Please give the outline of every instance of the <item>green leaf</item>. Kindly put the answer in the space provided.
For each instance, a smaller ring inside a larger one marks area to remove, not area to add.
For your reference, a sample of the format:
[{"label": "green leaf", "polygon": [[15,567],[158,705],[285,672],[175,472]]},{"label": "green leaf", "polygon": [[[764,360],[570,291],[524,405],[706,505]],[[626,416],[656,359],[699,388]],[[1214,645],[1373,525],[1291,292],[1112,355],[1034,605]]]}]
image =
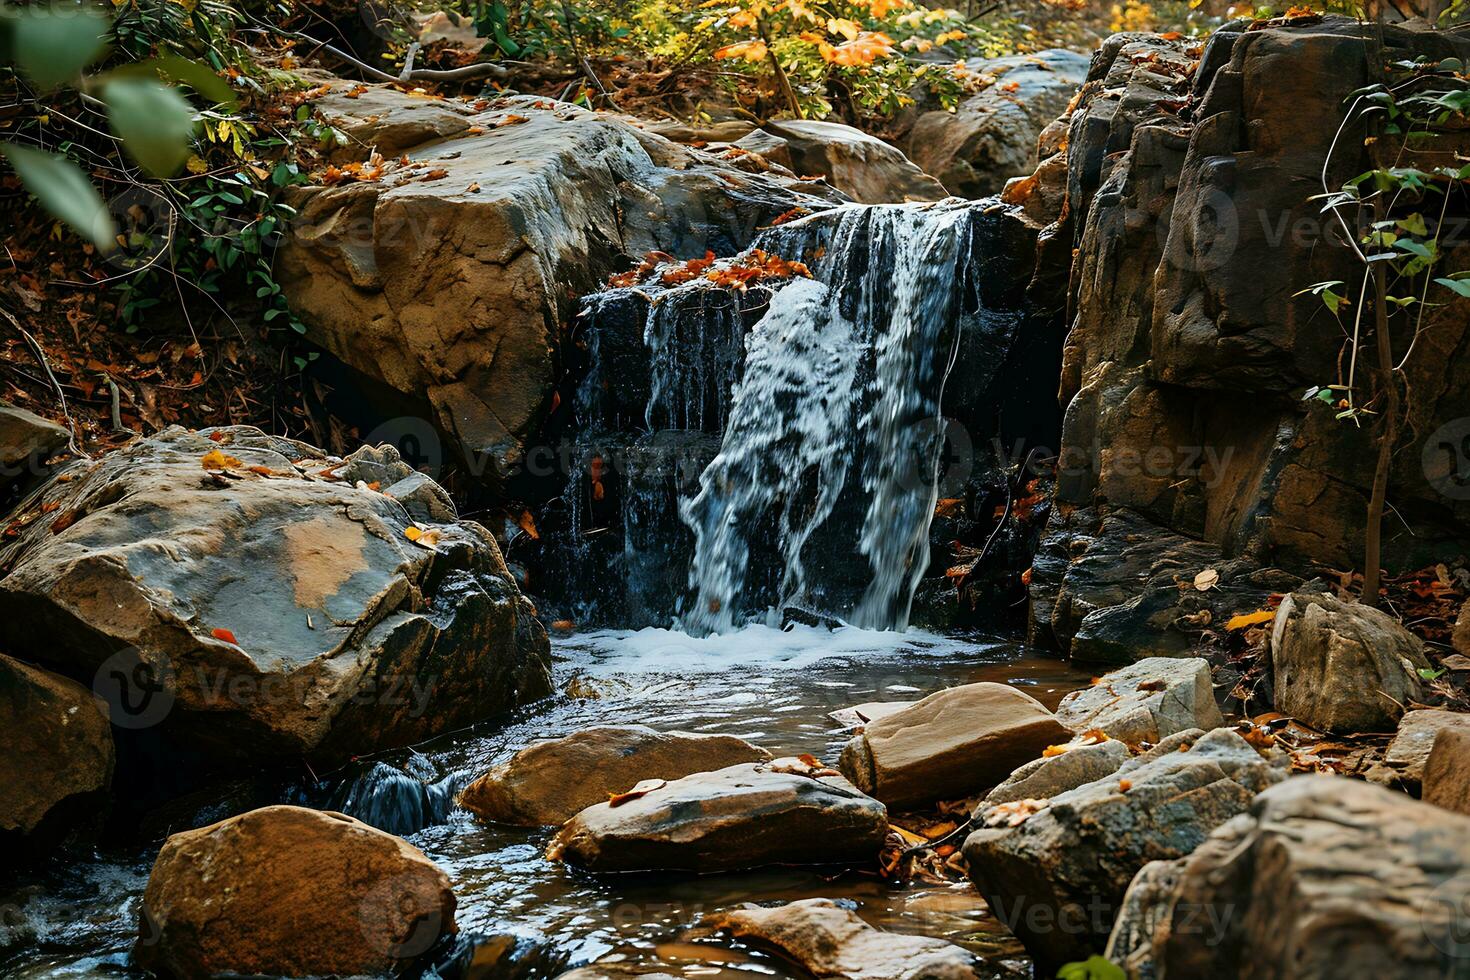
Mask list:
[{"label": "green leaf", "polygon": [[146,172],[155,177],[164,178],[176,174],[188,157],[194,128],[193,111],[183,97],[154,79],[121,77],[108,81],[103,90],[113,131],[121,137],[129,153]]},{"label": "green leaf", "polygon": [[1397,227],[1401,230],[1417,236],[1425,237],[1429,234],[1423,214],[1416,212],[1408,217],[1396,222]]},{"label": "green leaf", "polygon": [[1429,247],[1422,243],[1414,240],[1401,238],[1392,243],[1394,247],[1429,261],[1433,261],[1433,253]]},{"label": "green leaf", "polygon": [[119,67],[109,72],[105,78],[158,79],[161,75],[165,80],[184,83],[212,104],[221,104],[233,109],[237,104],[236,95],[227,82],[204,64],[171,53],[153,59]]},{"label": "green leaf", "polygon": [[112,251],[116,232],[112,218],[96,189],[83,171],[67,158],[31,148],[8,144],[0,144],[2,150],[27,188],[48,211],[71,226],[104,253]]},{"label": "green leaf", "polygon": [[1102,956],[1092,955],[1085,961],[1067,963],[1058,970],[1056,976],[1060,980],[1127,980],[1127,976],[1123,969]]},{"label": "green leaf", "polygon": [[111,21],[100,9],[90,6],[49,8],[38,5],[21,10],[7,9],[7,15],[15,18],[12,39],[15,60],[20,69],[43,89],[49,89],[78,77],[84,68],[102,54],[106,46],[104,37]]},{"label": "green leaf", "polygon": [[1445,669],[1420,668],[1416,671],[1422,679],[1431,681],[1439,678],[1446,673]]},{"label": "green leaf", "polygon": [[1470,280],[1466,280],[1446,278],[1436,278],[1434,282],[1451,290],[1462,297],[1470,298]]}]

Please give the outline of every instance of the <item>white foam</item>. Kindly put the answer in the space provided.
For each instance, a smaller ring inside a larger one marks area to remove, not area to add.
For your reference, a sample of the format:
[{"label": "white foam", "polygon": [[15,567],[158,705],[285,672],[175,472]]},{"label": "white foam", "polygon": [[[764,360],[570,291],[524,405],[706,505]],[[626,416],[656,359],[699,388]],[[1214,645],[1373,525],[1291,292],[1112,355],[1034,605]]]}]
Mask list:
[{"label": "white foam", "polygon": [[738,669],[800,670],[833,659],[860,659],[867,663],[885,659],[950,656],[984,648],[978,643],[916,630],[901,632],[842,627],[832,630],[799,624],[783,631],[765,625],[751,625],[729,632],[696,637],[671,629],[607,630],[578,634],[556,641],[557,652],[593,674],[669,673],[715,673]]}]

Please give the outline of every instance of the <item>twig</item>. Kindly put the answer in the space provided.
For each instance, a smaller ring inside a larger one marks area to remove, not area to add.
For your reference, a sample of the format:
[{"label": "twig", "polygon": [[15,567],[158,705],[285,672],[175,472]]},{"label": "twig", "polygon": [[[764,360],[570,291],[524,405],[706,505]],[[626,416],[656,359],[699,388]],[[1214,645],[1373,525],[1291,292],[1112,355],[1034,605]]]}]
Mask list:
[{"label": "twig", "polygon": [[0,306],[0,313],[25,339],[45,371],[58,397],[69,434],[68,447],[72,453],[82,458],[91,459],[90,455],[81,449],[78,440],[76,426],[70,413],[62,387],[52,371],[43,349],[35,337],[28,332],[8,310]]}]

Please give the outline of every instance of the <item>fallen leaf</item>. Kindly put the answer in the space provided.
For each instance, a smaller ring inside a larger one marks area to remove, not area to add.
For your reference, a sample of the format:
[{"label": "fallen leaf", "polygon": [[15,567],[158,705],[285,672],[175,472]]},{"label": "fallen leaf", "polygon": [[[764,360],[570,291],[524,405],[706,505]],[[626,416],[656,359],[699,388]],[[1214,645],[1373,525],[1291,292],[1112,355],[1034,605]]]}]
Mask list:
[{"label": "fallen leaf", "polygon": [[645,779],[634,785],[630,790],[620,793],[610,794],[608,805],[614,808],[632,800],[640,798],[667,785],[667,781],[662,779]]},{"label": "fallen leaf", "polygon": [[1273,620],[1276,614],[1274,610],[1264,610],[1247,614],[1238,614],[1227,621],[1226,626],[1227,631],[1237,631],[1255,625]]},{"label": "fallen leaf", "polygon": [[216,448],[205,454],[201,459],[201,466],[207,471],[243,468],[244,464],[238,458],[225,454]]},{"label": "fallen leaf", "polygon": [[1220,577],[1218,571],[1212,568],[1207,568],[1196,575],[1193,581],[1194,588],[1200,592],[1208,591],[1218,585]]},{"label": "fallen leaf", "polygon": [[239,645],[235,636],[230,630],[222,628],[215,628],[211,630],[211,636],[216,639],[235,645]]}]

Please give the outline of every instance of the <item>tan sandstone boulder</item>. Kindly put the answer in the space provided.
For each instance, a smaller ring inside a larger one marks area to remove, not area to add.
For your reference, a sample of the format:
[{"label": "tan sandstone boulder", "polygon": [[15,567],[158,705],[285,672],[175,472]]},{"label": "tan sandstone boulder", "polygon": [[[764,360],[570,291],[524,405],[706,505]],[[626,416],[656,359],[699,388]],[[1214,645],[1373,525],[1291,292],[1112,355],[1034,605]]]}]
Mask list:
[{"label": "tan sandstone boulder", "polygon": [[1282,601],[1272,628],[1272,658],[1276,709],[1321,730],[1352,733],[1389,730],[1399,719],[1406,703],[1422,699],[1422,684],[1418,671],[1430,669],[1420,641],[1387,612],[1326,594],[1296,592]]},{"label": "tan sandstone boulder", "polygon": [[1470,732],[1470,714],[1439,709],[1418,709],[1404,713],[1394,737],[1386,748],[1383,759],[1367,772],[1367,778],[1373,782],[1401,789],[1415,795],[1419,794],[1430,754],[1440,733],[1447,730]]},{"label": "tan sandstone boulder", "polygon": [[278,255],[277,274],[292,307],[307,326],[309,338],[362,374],[425,406],[426,416],[485,480],[496,481],[523,461],[524,443],[549,407],[563,327],[577,311],[577,301],[632,259],[658,249],[684,259],[739,252],[759,229],[795,206],[827,207],[793,179],[745,172],[695,148],[683,147],[619,118],[549,99],[528,97],[459,100],[416,97],[389,87],[337,81],[315,105],[320,113],[349,136],[351,161],[374,171],[373,151],[382,154],[380,178],[305,188],[292,203],[301,211]]},{"label": "tan sandstone boulder", "polygon": [[1445,728],[1439,731],[1435,738],[1424,768],[1421,798],[1426,802],[1470,816],[1470,729]]},{"label": "tan sandstone boulder", "polygon": [[139,938],[133,950],[136,964],[153,972],[178,977],[263,974],[287,977],[394,973],[429,952],[442,937],[454,934],[456,901],[447,875],[414,846],[344,815],[289,806],[271,806],[169,837],[156,859],[143,898]]},{"label": "tan sandstone boulder", "polygon": [[384,493],[414,473],[392,450],[365,447],[345,460],[328,460],[320,450],[247,427],[191,432],[174,427],[93,461],[74,462],[21,506],[39,513],[0,554],[0,643],[12,652],[77,676],[94,676],[116,726],[133,730],[159,726],[215,758],[266,760],[307,756],[328,761],[424,739],[550,693],[546,635],[507,571],[492,535],[475,522],[415,520],[417,486],[402,500]]},{"label": "tan sandstone boulder", "polygon": [[771,753],[734,736],[659,732],[644,725],[593,727],[562,738],[533,744],[469,784],[459,799],[460,804],[485,820],[525,826],[559,825],[587,807],[600,803],[646,779],[670,780],[743,763],[768,761]]},{"label": "tan sandstone boulder", "polygon": [[625,800],[611,800],[584,809],[565,824],[548,849],[548,857],[599,872],[653,870],[723,871],[777,864],[822,864],[873,860],[888,834],[887,812],[881,803],[863,794],[836,773],[799,759],[787,758],[695,774],[671,781],[652,780],[651,787]]},{"label": "tan sandstone boulder", "polygon": [[1393,980],[1463,976],[1469,951],[1463,929],[1466,903],[1470,898],[1470,818],[1424,804],[1399,793],[1341,777],[1317,775],[1293,778],[1260,794],[1243,813],[1216,829],[1190,856],[1163,868],[1146,867],[1135,880],[1109,944],[1109,956],[1147,977],[1249,977],[1253,980],[1328,980],[1346,976]]},{"label": "tan sandstone boulder", "polygon": [[1046,800],[1032,811],[1007,804],[981,813],[985,826],[968,836],[963,849],[972,880],[997,916],[1018,936],[1043,968],[1050,971],[1071,960],[1082,960],[1103,948],[1131,878],[1148,862],[1180,857],[1193,851],[1219,825],[1247,809],[1257,793],[1285,778],[1289,760],[1281,753],[1267,760],[1231,729],[1218,729],[1209,733],[1180,733],[1120,767],[1117,772]]},{"label": "tan sandstone boulder", "polygon": [[702,924],[749,942],[771,948],[815,977],[851,980],[973,980],[979,973],[975,955],[954,944],[938,938],[894,934],[871,927],[854,912],[827,899],[814,898],[769,908],[750,905],[705,916]]},{"label": "tan sandstone boulder", "polygon": [[0,732],[4,732],[4,750],[0,752],[0,837],[7,832],[31,833],[46,821],[81,815],[81,808],[110,785],[114,764],[114,748],[105,705],[78,683],[0,654]]},{"label": "tan sandstone boulder", "polygon": [[856,786],[892,807],[914,806],[939,800],[961,798],[1005,780],[1019,766],[1041,756],[1046,746],[1067,741],[1071,735],[1040,702],[1014,687],[985,681],[937,692],[900,711],[878,717],[844,747],[839,768]]},{"label": "tan sandstone boulder", "polygon": [[1129,742],[1158,742],[1164,737],[1193,728],[1210,729],[1223,725],[1224,719],[1214,698],[1209,662],[1200,658],[1152,657],[1104,675],[1098,683],[1066,695],[1059,705],[1055,716],[1066,728],[1079,733],[1097,729],[1114,738]]}]

